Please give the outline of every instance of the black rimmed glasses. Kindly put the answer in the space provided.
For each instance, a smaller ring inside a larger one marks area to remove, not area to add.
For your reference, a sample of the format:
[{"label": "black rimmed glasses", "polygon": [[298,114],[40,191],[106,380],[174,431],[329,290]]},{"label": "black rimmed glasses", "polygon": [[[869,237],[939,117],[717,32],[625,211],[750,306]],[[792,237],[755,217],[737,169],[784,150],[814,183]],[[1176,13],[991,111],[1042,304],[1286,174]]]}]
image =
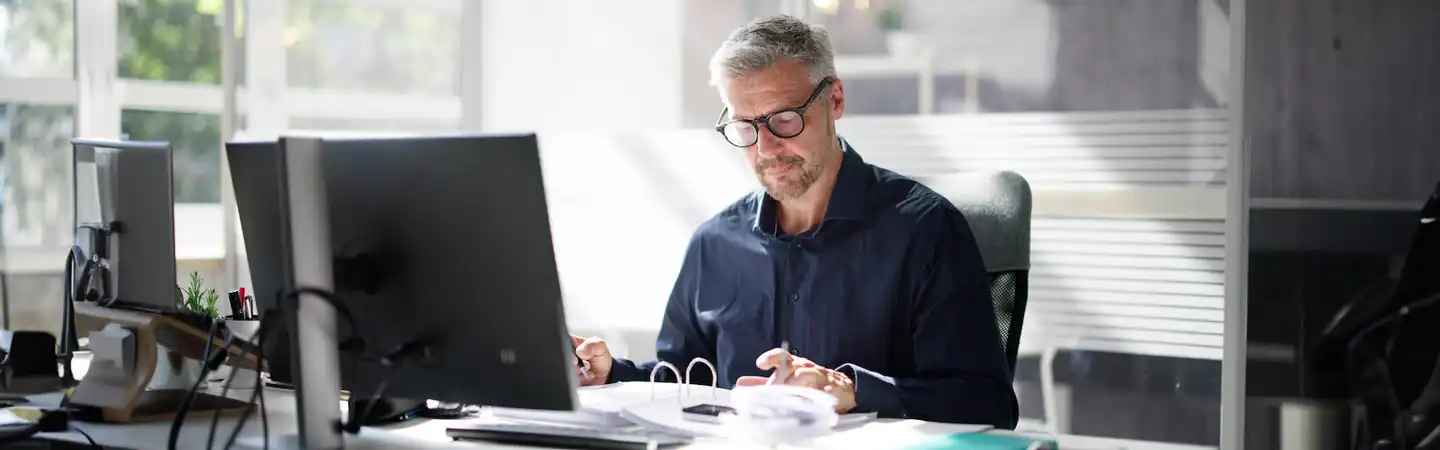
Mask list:
[{"label": "black rimmed glasses", "polygon": [[[805,128],[804,114],[824,90],[833,81],[833,77],[825,77],[817,85],[808,100],[801,106],[777,111],[765,116],[753,119],[738,119],[718,124],[715,129],[722,134],[729,143],[737,147],[744,148],[754,145],[758,142],[761,123],[775,136],[781,138],[792,138],[802,133]],[[721,112],[720,121],[728,115],[728,107]]]}]

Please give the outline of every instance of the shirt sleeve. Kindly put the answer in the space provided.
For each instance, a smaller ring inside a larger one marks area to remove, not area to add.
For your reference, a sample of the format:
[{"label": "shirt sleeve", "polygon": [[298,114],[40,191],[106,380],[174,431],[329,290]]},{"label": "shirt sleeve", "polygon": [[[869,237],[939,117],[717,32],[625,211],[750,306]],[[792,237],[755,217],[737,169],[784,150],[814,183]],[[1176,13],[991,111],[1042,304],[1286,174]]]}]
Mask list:
[{"label": "shirt sleeve", "polygon": [[[652,370],[662,361],[667,361],[683,372],[691,360],[698,357],[711,361],[715,361],[713,344],[701,335],[695,312],[696,298],[700,295],[703,253],[703,240],[699,231],[691,239],[680,271],[668,301],[656,343],[657,361],[638,362],[616,357],[606,382],[639,381],[649,381]],[[695,370],[690,383],[709,385],[712,381],[708,370]],[[678,382],[676,375],[669,370],[663,370],[656,377],[655,381]]]},{"label": "shirt sleeve", "polygon": [[836,368],[854,379],[857,410],[879,413],[881,417],[904,418],[957,423],[986,424],[1013,430],[1018,418],[1018,406],[1000,339],[986,272],[970,229],[961,213],[948,204],[925,213],[936,217],[923,218],[910,247],[909,268],[911,327],[914,367],[907,376],[888,376],[851,364]]}]

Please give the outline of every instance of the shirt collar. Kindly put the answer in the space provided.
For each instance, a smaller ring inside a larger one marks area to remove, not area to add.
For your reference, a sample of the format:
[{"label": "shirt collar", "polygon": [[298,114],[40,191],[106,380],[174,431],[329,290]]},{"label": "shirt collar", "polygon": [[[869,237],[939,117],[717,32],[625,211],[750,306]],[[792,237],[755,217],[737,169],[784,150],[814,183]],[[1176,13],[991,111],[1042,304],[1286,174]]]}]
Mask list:
[{"label": "shirt collar", "polygon": [[[844,138],[839,138],[843,156],[840,169],[826,209],[825,217],[811,232],[817,231],[827,222],[833,220],[862,220],[867,208],[867,194],[874,177],[870,167]],[[775,200],[762,189],[758,194],[759,198],[753,227],[772,237],[780,234],[777,219],[777,205]]]}]

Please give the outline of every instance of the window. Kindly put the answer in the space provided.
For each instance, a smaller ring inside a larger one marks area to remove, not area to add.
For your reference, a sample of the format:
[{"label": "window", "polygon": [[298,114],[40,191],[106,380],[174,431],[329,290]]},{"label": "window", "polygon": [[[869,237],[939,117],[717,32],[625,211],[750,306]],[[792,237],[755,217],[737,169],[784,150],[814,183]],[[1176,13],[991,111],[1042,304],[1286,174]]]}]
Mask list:
[{"label": "window", "polygon": [[0,0],[0,76],[29,77],[70,77],[74,67],[74,11],[72,0]]},{"label": "window", "polygon": [[50,267],[63,267],[63,253],[52,249],[61,248],[70,242],[71,196],[68,182],[69,140],[73,134],[73,108],[69,106],[0,104],[0,193],[4,193],[0,200],[0,248],[5,270],[0,272],[0,300],[3,304],[3,327],[7,329],[58,331],[61,308],[58,272]]},{"label": "window", "polygon": [[288,79],[289,87],[314,88],[355,92],[454,95],[459,93],[458,83],[460,48],[460,2],[454,2],[449,8],[437,9],[424,7],[435,2],[407,2],[375,3],[329,0],[292,0],[286,32]]},{"label": "window", "polygon": [[71,217],[69,175],[70,140],[74,129],[73,108],[68,106],[0,104],[0,155],[3,196],[0,200],[0,213],[3,217],[3,243],[4,249],[42,248],[67,246],[72,238],[70,231]]},{"label": "window", "polygon": [[156,81],[169,81],[220,84],[220,12],[221,1],[173,0],[123,0],[119,12],[120,47],[118,72],[120,77]]}]

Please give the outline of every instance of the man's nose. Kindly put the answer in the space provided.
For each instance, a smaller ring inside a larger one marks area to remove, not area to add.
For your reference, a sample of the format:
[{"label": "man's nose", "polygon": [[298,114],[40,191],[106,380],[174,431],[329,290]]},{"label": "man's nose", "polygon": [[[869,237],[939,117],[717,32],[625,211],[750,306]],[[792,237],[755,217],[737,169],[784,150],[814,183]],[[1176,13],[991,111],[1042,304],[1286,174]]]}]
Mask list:
[{"label": "man's nose", "polygon": [[780,138],[776,137],[767,127],[760,127],[756,144],[756,150],[758,155],[764,158],[769,159],[778,155],[781,149]]}]

